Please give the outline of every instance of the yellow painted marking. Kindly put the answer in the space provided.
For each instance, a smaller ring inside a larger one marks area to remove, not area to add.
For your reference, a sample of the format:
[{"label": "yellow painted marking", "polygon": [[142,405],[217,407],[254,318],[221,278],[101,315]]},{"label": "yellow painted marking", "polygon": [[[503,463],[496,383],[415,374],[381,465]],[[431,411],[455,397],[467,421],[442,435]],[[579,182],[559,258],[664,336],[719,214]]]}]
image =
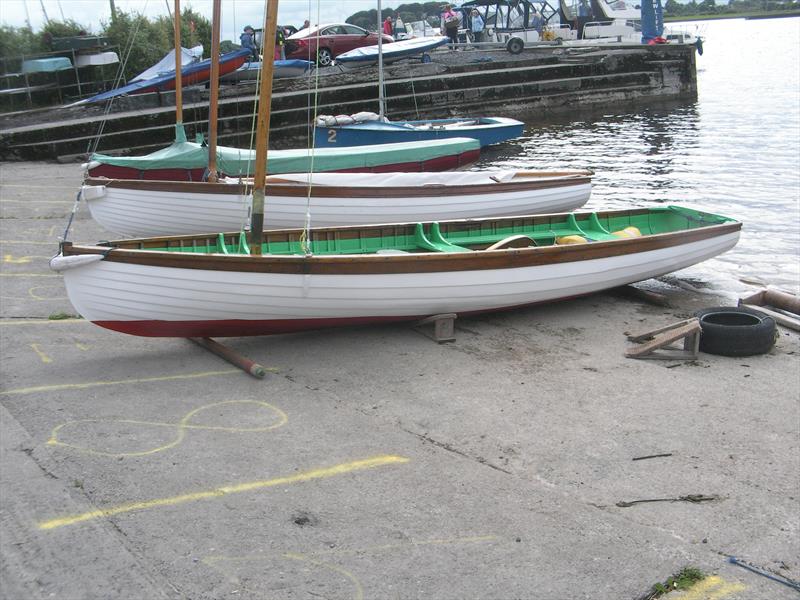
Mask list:
[{"label": "yellow painted marking", "polygon": [[9,244],[32,245],[42,245],[57,246],[58,240],[55,239],[50,241],[41,241],[19,240],[0,240],[0,244]]},{"label": "yellow painted marking", "polygon": [[40,349],[38,343],[31,343],[30,345],[31,347],[43,363],[47,364],[52,362],[52,359]]},{"label": "yellow painted marking", "polygon": [[[175,447],[183,441],[187,430],[198,430],[221,431],[237,433],[264,432],[279,428],[288,421],[288,416],[281,410],[265,402],[249,400],[230,400],[202,406],[187,413],[179,423],[152,422],[124,419],[84,419],[61,424],[54,428],[48,441],[47,445],[67,447],[90,454],[109,457],[133,457],[154,454]],[[145,451],[122,453],[113,453],[96,450],[86,447],[63,442],[58,439],[59,430],[66,427],[86,423],[111,423],[130,424],[149,427],[173,428],[177,430],[175,439],[168,443]],[[203,411],[229,404],[248,404],[258,406],[272,412],[277,418],[276,422],[270,425],[261,427],[232,427],[190,424],[191,419]]]},{"label": "yellow painted marking", "polygon": [[288,476],[271,479],[224,486],[210,490],[151,500],[131,503],[86,512],[81,514],[38,522],[38,529],[49,530],[91,520],[140,510],[177,505],[202,500],[222,497],[226,495],[252,491],[273,487],[324,479],[357,471],[395,464],[409,463],[409,458],[393,455],[384,455],[307,471]]},{"label": "yellow painted marking", "polygon": [[682,594],[675,596],[675,600],[721,600],[746,589],[746,586],[740,583],[730,583],[718,576],[709,576],[696,584]]},{"label": "yellow painted marking", "polygon": [[51,319],[29,320],[0,320],[0,326],[19,325],[32,325],[55,324],[65,324],[86,323],[90,323],[89,321],[82,319],[77,319],[74,318],[70,319]]},{"label": "yellow painted marking", "polygon": [[[499,536],[493,535],[486,535],[447,539],[436,539],[385,545],[345,550],[337,549],[322,551],[314,551],[303,554],[290,552],[282,553],[278,556],[284,558],[300,560],[338,572],[352,581],[356,590],[356,598],[363,598],[363,588],[354,575],[350,572],[329,563],[312,558],[322,555],[368,555],[375,552],[390,550],[403,550],[423,546],[451,545],[486,542],[500,540]],[[238,580],[233,571],[223,565],[230,563],[262,563],[273,559],[268,555],[251,555],[238,557],[218,556],[208,556],[202,559],[203,563],[218,570],[234,581]]]},{"label": "yellow painted marking", "polygon": [[175,375],[113,381],[104,381],[68,384],[60,384],[14,389],[0,392],[0,395],[16,395],[43,392],[56,391],[71,389],[85,389],[94,387],[133,384],[177,380],[191,379],[238,373],[242,373],[240,369],[229,369],[228,370],[201,372],[182,375]]},{"label": "yellow painted marking", "polygon": [[76,348],[82,351],[88,351],[90,348],[91,347],[80,343],[78,343],[76,341],[75,346]]},{"label": "yellow painted marking", "polygon": [[354,600],[363,600],[364,596],[363,587],[359,580],[350,572],[340,567],[310,558],[300,554],[289,553],[282,555],[286,558],[299,561],[306,562],[310,564],[328,569],[342,575],[351,581],[355,589]]},{"label": "yellow painted marking", "polygon": [[[29,289],[28,292],[29,295],[32,299],[40,301],[57,300],[64,300],[69,299],[65,296],[50,296],[46,297],[40,296],[33,291],[41,288],[42,290],[42,286],[36,286]],[[48,289],[47,287],[43,289]]]},{"label": "yellow painted marking", "polygon": [[48,189],[59,190],[63,191],[64,188],[61,186],[50,186],[36,185],[18,184],[14,184],[0,183],[0,187],[14,188],[37,189]]},{"label": "yellow painted marking", "polygon": [[500,540],[500,537],[493,535],[479,536],[449,539],[440,539],[384,545],[350,550],[344,550],[338,549],[308,553],[315,556],[320,555],[333,554],[337,555],[358,554],[369,552],[376,552],[394,550],[410,547],[433,545],[446,545],[472,543],[477,543]]},{"label": "yellow painted marking", "polygon": [[11,203],[38,204],[57,204],[72,205],[74,201],[54,200],[29,200],[24,198],[18,199],[11,199],[3,198],[2,202],[6,204]]},{"label": "yellow painted marking", "polygon": [[19,264],[23,264],[31,262],[31,257],[23,256],[24,257],[15,258],[10,254],[4,254],[2,263]]}]

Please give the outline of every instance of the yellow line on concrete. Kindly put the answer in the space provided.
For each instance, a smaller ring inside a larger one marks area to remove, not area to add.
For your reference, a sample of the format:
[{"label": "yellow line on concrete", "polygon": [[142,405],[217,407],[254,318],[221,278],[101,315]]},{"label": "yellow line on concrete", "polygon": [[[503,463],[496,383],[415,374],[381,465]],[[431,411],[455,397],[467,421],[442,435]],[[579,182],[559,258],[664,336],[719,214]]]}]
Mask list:
[{"label": "yellow line on concrete", "polygon": [[50,189],[63,191],[64,190],[63,186],[48,186],[38,185],[16,184],[9,184],[0,182],[0,188],[14,188],[37,189]]},{"label": "yellow line on concrete", "polygon": [[238,373],[242,373],[240,369],[231,369],[227,370],[202,372],[195,373],[145,378],[110,381],[101,381],[81,383],[65,384],[60,384],[14,389],[0,392],[0,395],[19,395],[33,393],[65,390],[72,389],[84,389],[102,386],[108,386],[179,380],[191,379]]},{"label": "yellow line on concrete", "polygon": [[19,240],[0,240],[0,244],[11,244],[34,245],[44,245],[57,246],[59,241],[55,239],[51,241],[41,241]]},{"label": "yellow line on concrete", "polygon": [[437,545],[453,545],[494,541],[501,539],[495,535],[486,535],[448,539],[437,539],[391,544],[346,550],[338,549],[332,550],[314,551],[307,553],[312,556],[331,555],[366,554],[394,550],[401,550],[420,546]]},{"label": "yellow line on concrete", "polygon": [[721,600],[746,589],[746,586],[740,583],[730,583],[718,576],[710,576],[696,584],[690,589],[682,594],[675,597],[675,600]]},{"label": "yellow line on concrete", "polygon": [[57,204],[72,205],[75,201],[53,200],[37,200],[39,201],[26,199],[0,199],[0,203],[5,204],[11,203],[30,204],[38,203],[47,204]]},{"label": "yellow line on concrete", "polygon": [[288,553],[283,556],[289,559],[305,562],[316,566],[321,567],[342,575],[348,579],[353,585],[355,589],[355,594],[352,600],[363,600],[364,597],[363,586],[356,576],[346,569],[321,561],[312,559],[301,554]]},{"label": "yellow line on concrete", "polygon": [[333,477],[357,471],[395,464],[409,463],[409,458],[393,455],[383,455],[299,473],[294,475],[219,487],[211,490],[145,501],[130,503],[108,508],[95,510],[76,515],[47,520],[37,523],[40,530],[50,530],[91,520],[146,509],[171,506],[233,494]]},{"label": "yellow line on concrete", "polygon": [[[288,420],[288,416],[282,410],[263,401],[247,400],[229,400],[201,406],[189,412],[177,423],[156,422],[125,419],[86,419],[62,423],[54,428],[46,445],[67,447],[93,455],[112,457],[130,457],[145,456],[170,449],[178,445],[184,440],[187,430],[196,430],[219,431],[234,433],[263,433],[283,426]],[[114,453],[97,450],[84,446],[59,441],[59,432],[66,427],[85,424],[87,423],[116,423],[149,427],[173,428],[177,430],[175,437],[171,442],[142,451]],[[189,422],[203,411],[234,404],[243,405],[251,405],[270,412],[276,418],[274,423],[259,427],[242,427],[203,425],[193,425]]]},{"label": "yellow line on concrete", "polygon": [[40,349],[38,343],[31,343],[30,345],[31,347],[43,363],[51,363],[52,359],[45,353]]},{"label": "yellow line on concrete", "polygon": [[89,321],[82,319],[77,319],[73,318],[69,319],[43,319],[37,320],[0,320],[0,326],[19,325],[31,325],[54,324],[90,323]]}]

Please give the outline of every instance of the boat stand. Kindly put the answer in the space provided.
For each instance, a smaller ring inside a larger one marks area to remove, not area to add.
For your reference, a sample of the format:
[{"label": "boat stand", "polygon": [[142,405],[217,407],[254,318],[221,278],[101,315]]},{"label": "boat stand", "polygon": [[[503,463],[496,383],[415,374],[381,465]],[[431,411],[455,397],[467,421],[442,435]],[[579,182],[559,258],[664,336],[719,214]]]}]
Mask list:
[{"label": "boat stand", "polygon": [[[440,314],[434,315],[425,318],[415,323],[414,328],[428,337],[434,340],[438,343],[452,342],[456,339],[454,333],[454,322],[457,317],[456,313],[444,313]],[[429,332],[425,326],[433,323],[433,333]]]},{"label": "boat stand", "polygon": [[210,338],[199,338],[193,337],[188,339],[206,349],[253,376],[257,378],[264,378],[267,371],[263,366],[243,356],[232,349]]},{"label": "boat stand", "polygon": [[[698,358],[701,328],[698,318],[691,318],[651,331],[636,335],[628,335],[627,339],[640,345],[629,348],[624,355],[629,358],[646,359],[678,359],[693,360]],[[678,349],[671,345],[682,339],[683,341],[683,349]]]}]

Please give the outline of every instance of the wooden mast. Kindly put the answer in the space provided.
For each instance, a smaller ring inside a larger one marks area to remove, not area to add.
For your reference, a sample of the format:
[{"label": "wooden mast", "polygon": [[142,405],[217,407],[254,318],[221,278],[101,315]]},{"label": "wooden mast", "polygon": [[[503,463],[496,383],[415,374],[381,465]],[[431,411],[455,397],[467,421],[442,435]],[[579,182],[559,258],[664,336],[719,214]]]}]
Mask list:
[{"label": "wooden mast", "polygon": [[251,221],[250,243],[251,255],[261,255],[262,251],[261,247],[263,236],[265,181],[267,170],[267,161],[274,64],[275,38],[276,37],[278,0],[267,0],[266,26],[262,43],[262,66],[256,129],[256,153],[253,186],[253,197]]},{"label": "wooden mast", "polygon": [[181,35],[181,23],[180,0],[174,0],[174,31],[175,53],[175,93],[176,115],[176,141],[186,141],[185,131],[183,130],[182,113],[182,58]]},{"label": "wooden mast", "polygon": [[211,63],[209,89],[209,111],[208,116],[209,120],[208,161],[208,181],[213,183],[218,181],[217,164],[217,125],[218,113],[219,79],[220,36],[221,18],[221,0],[213,0],[211,52]]}]

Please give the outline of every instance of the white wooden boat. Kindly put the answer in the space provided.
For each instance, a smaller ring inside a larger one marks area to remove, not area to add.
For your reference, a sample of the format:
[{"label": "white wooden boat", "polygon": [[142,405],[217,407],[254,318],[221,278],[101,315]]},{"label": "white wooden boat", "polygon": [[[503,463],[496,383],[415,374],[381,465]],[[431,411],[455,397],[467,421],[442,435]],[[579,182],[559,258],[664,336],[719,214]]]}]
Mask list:
[{"label": "white wooden boat", "polygon": [[[592,172],[583,170],[547,171],[492,171],[437,173],[335,173],[291,174],[267,177],[265,225],[269,229],[303,227],[309,210],[315,226],[357,225],[361,224],[437,220],[556,212],[577,209],[589,200]],[[252,201],[252,182],[229,179],[219,183],[116,180],[89,178],[82,189],[82,197],[87,203],[94,219],[106,229],[122,236],[149,236],[189,234],[199,232],[240,230],[248,226]]]},{"label": "white wooden boat", "polygon": [[283,333],[341,325],[407,320],[443,313],[463,314],[504,309],[582,295],[675,271],[725,252],[737,243],[741,223],[725,217],[677,207],[456,221],[264,232],[259,253],[252,254],[243,233],[130,240],[86,246],[63,242],[60,254],[51,260],[51,268],[62,273],[72,306],[86,319],[108,329],[141,336],[181,337],[242,336]]}]

